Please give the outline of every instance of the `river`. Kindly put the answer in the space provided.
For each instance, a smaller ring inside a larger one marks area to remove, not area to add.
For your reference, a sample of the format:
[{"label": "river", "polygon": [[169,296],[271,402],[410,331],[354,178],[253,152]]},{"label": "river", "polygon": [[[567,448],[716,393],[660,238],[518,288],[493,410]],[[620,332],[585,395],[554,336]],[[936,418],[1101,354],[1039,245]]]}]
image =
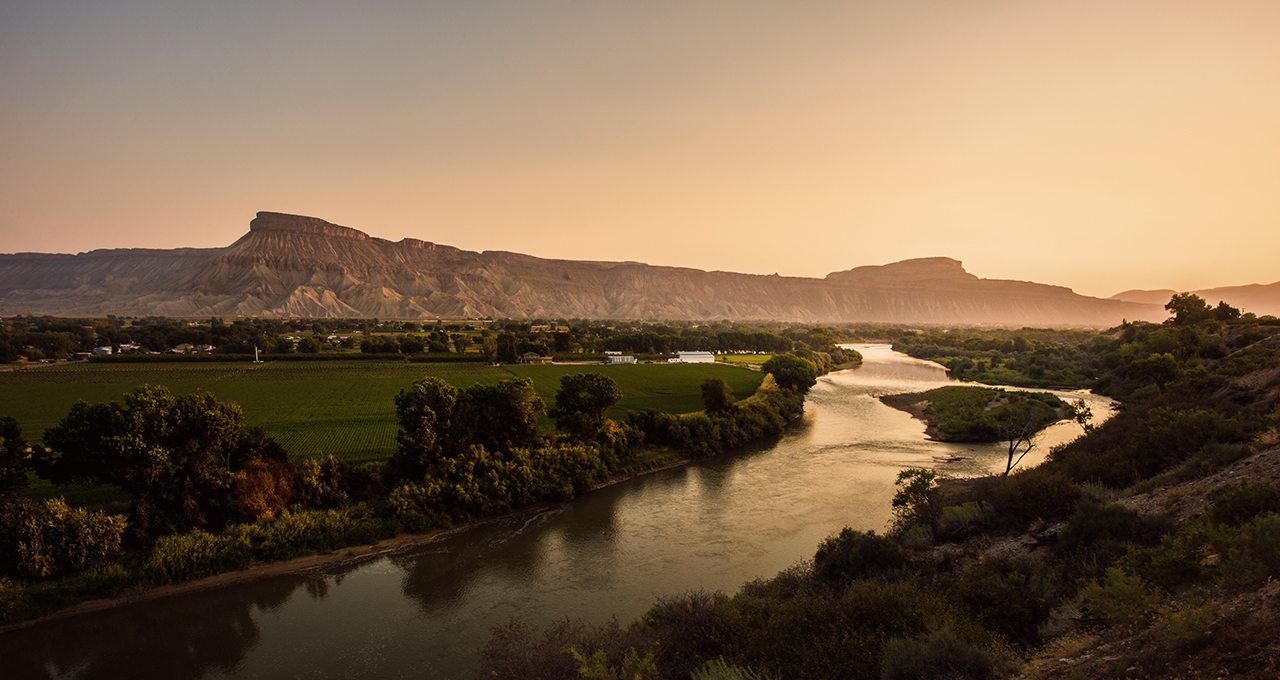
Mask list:
[{"label": "river", "polygon": [[[600,622],[615,614],[624,623],[644,612],[658,596],[696,589],[733,591],[749,579],[766,578],[812,554],[820,540],[844,527],[882,530],[888,522],[895,475],[904,467],[925,466],[958,477],[1004,470],[1004,445],[949,444],[927,440],[922,422],[878,402],[878,395],[929,389],[949,382],[942,367],[894,352],[886,345],[851,345],[865,355],[863,367],[822,377],[808,396],[804,421],[768,447],[649,475],[595,492],[555,509],[468,530],[390,557],[144,602],[42,624],[0,635],[0,657],[7,678],[473,678],[478,652],[493,628],[516,616],[538,627],[564,616]],[[1079,426],[1063,421],[1046,430],[1023,465],[1036,465],[1052,446],[1079,436]],[[1111,414],[1111,400],[1086,393],[1057,392],[1062,398],[1087,400],[1099,421]]]}]

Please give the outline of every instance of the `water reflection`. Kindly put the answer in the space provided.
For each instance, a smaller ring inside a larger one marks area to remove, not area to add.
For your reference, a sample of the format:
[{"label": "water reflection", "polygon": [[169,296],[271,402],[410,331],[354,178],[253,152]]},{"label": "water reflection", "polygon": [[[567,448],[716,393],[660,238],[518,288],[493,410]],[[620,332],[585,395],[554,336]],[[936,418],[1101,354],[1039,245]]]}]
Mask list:
[{"label": "water reflection", "polygon": [[[487,524],[402,553],[359,564],[144,603],[0,635],[0,656],[17,677],[310,678],[466,677],[474,672],[475,654],[493,627],[517,616],[539,627],[563,616],[601,621],[614,614],[625,621],[639,615],[661,594],[701,588],[731,591],[750,579],[770,576],[811,554],[820,540],[840,528],[881,529],[889,519],[894,478],[906,466],[929,466],[951,475],[973,475],[1004,469],[1001,445],[950,444],[926,440],[922,423],[877,401],[881,394],[928,389],[947,383],[944,368],[892,352],[886,345],[861,345],[864,367],[823,377],[810,394],[805,421],[770,446],[686,468],[664,471],[592,493],[565,506]],[[1079,434],[1079,427],[1067,422],[1049,428],[1032,457]],[[1109,412],[1109,401],[1085,394],[1100,420]]]}]

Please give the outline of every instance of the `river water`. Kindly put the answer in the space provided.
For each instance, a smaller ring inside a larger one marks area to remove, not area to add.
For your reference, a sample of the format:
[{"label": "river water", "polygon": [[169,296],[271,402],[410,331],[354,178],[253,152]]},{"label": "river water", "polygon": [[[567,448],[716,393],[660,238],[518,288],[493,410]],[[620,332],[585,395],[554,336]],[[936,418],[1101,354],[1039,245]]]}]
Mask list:
[{"label": "river water", "polygon": [[[624,623],[643,613],[657,597],[698,588],[731,592],[747,580],[769,577],[813,553],[820,540],[844,527],[882,530],[888,522],[895,475],[906,466],[934,467],[946,475],[965,476],[1004,470],[1004,445],[950,444],[926,440],[922,422],[878,402],[879,395],[929,389],[949,382],[941,366],[902,355],[878,345],[851,345],[865,356],[862,368],[825,375],[809,394],[804,421],[771,446],[640,478],[595,492],[556,509],[474,528],[390,557],[140,603],[0,634],[0,673],[8,678],[473,678],[478,651],[494,627],[517,617],[539,627],[564,616],[599,622],[614,614]],[[1080,435],[1080,427],[1063,421],[1045,431],[1023,465],[1037,464],[1051,447]],[[1111,401],[1088,393],[1057,392],[1062,398],[1087,400],[1099,421],[1111,413]]]}]

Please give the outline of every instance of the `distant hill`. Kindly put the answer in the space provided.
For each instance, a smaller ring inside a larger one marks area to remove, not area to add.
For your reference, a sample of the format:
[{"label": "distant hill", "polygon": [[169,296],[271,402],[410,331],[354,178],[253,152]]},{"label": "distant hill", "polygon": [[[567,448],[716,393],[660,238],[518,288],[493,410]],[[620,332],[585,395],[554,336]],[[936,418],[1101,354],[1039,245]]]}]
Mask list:
[{"label": "distant hill", "polygon": [[99,250],[73,255],[19,253],[0,256],[0,314],[222,316],[430,318],[582,318],[605,319],[845,321],[1060,326],[1111,326],[1125,318],[1161,320],[1167,315],[1158,305],[1081,296],[1066,288],[1028,282],[982,279],[966,272],[959,261],[947,258],[926,258],[832,273],[823,279],[756,275],[647,265],[639,263],[556,260],[498,251],[473,252],[414,239],[392,242],[316,218],[261,211],[251,222],[248,233],[226,248],[159,250],[129,249]]},{"label": "distant hill", "polygon": [[[1271,315],[1280,316],[1280,281],[1269,284],[1254,284],[1213,288],[1190,291],[1205,299],[1210,305],[1217,305],[1219,301],[1224,301],[1231,305],[1259,315]],[[1129,290],[1114,295],[1111,299],[1137,303],[1162,305],[1168,302],[1173,295],[1180,291],[1169,289]]]}]

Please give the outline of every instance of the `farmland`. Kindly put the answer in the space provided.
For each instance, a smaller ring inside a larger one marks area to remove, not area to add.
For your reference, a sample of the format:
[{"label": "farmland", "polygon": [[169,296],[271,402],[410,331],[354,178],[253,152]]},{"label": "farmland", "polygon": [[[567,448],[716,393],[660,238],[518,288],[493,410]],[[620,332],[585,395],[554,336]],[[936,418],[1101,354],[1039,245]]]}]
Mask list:
[{"label": "farmland", "polygon": [[393,451],[395,430],[393,397],[417,378],[434,375],[460,387],[518,377],[530,377],[539,395],[551,406],[561,376],[596,371],[616,380],[625,397],[609,414],[617,418],[629,411],[651,409],[678,413],[701,409],[700,384],[708,378],[723,378],[740,399],[753,393],[762,379],[761,373],[722,365],[552,365],[414,364],[392,361],[273,362],[269,363],[69,364],[0,373],[0,414],[17,418],[29,440],[38,441],[43,431],[60,420],[77,400],[96,402],[119,400],[123,394],[142,384],[163,385],[181,394],[204,388],[220,399],[241,404],[248,424],[261,427],[281,442],[293,457],[331,454],[351,462],[384,459]]}]

